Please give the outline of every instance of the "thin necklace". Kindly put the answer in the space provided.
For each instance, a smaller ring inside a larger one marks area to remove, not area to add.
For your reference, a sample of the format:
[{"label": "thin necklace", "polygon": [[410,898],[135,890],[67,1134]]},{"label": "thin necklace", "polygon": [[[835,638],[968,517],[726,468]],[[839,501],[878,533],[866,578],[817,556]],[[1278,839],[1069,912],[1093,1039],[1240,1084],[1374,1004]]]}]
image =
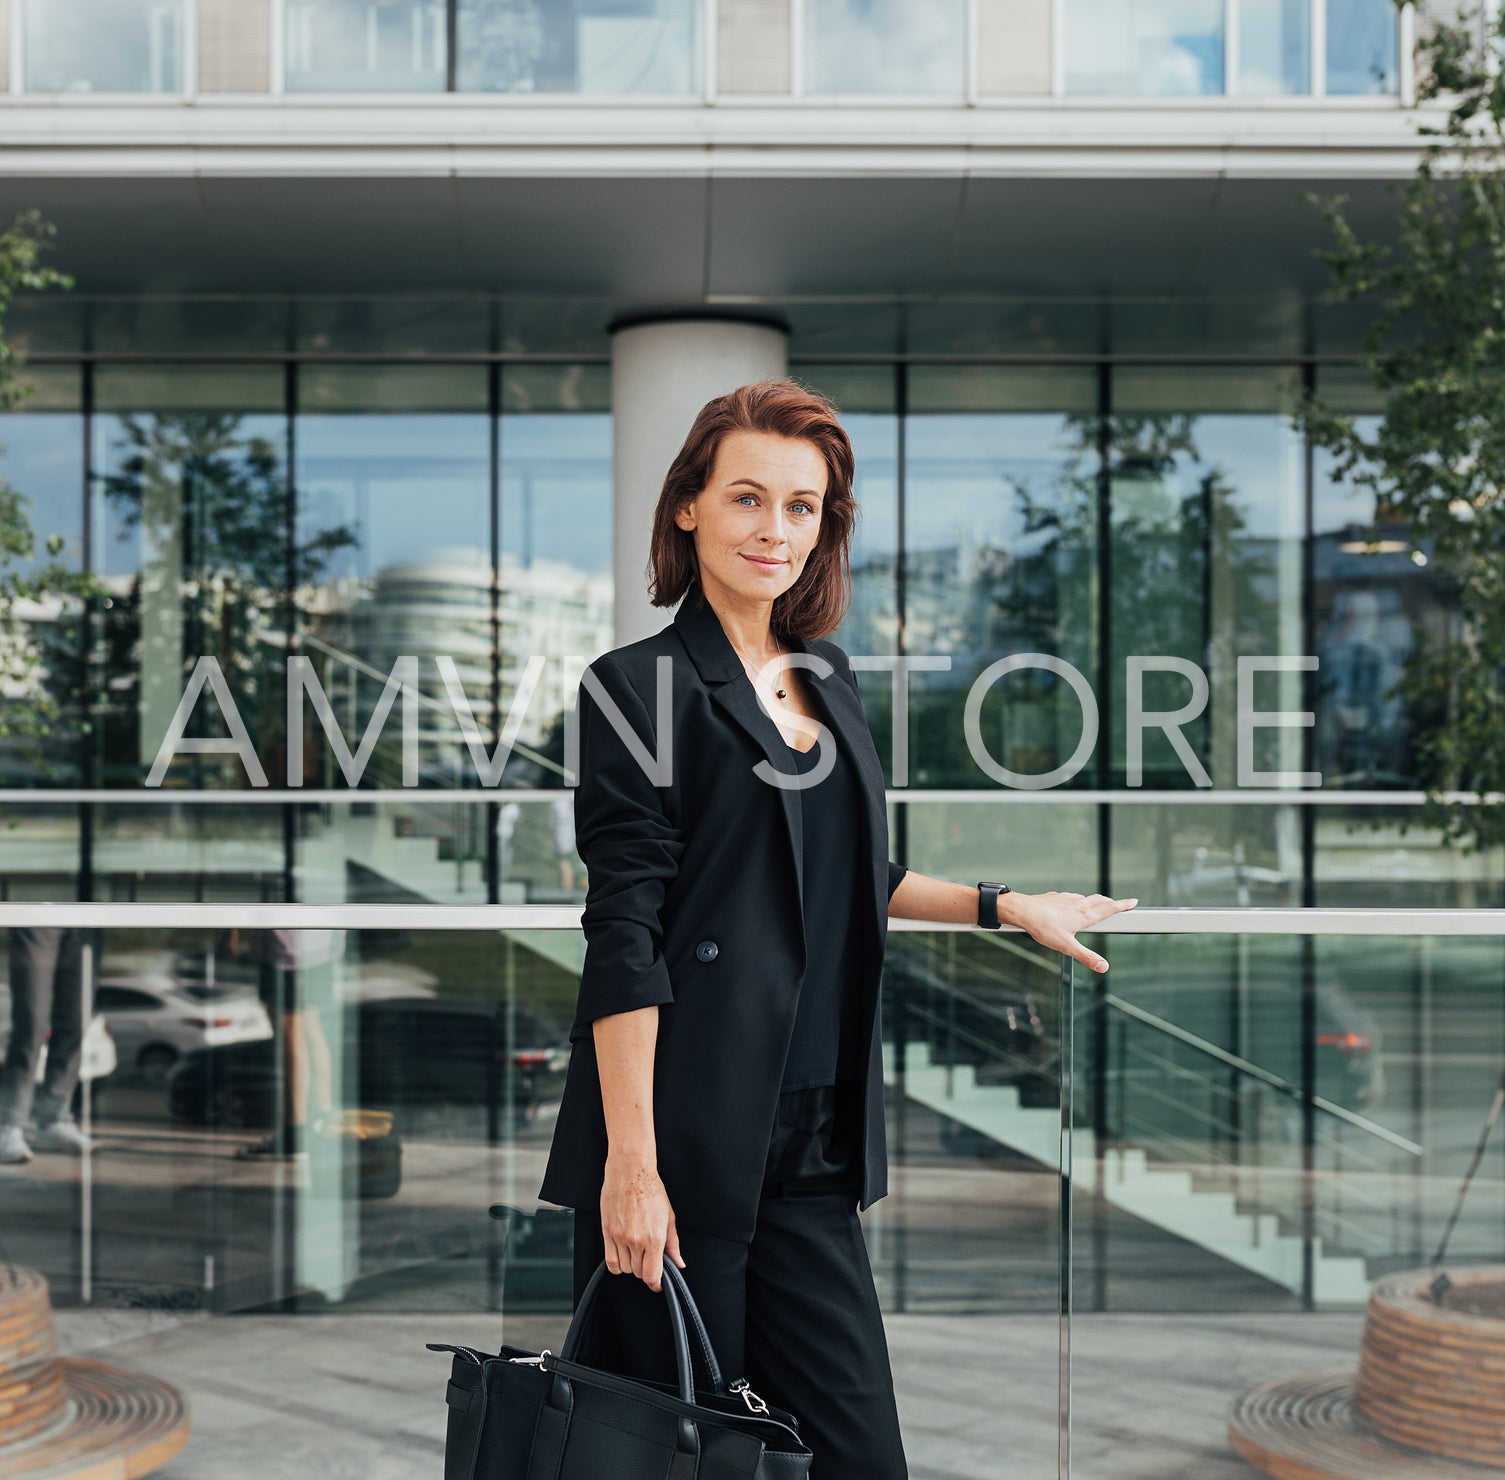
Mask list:
[{"label": "thin necklace", "polygon": [[[738,648],[733,644],[734,649],[747,672],[756,685],[758,679],[758,675]],[[776,687],[774,691],[778,699],[783,700],[787,698],[787,690],[783,687]],[[782,650],[775,655],[779,657],[786,656]]]}]

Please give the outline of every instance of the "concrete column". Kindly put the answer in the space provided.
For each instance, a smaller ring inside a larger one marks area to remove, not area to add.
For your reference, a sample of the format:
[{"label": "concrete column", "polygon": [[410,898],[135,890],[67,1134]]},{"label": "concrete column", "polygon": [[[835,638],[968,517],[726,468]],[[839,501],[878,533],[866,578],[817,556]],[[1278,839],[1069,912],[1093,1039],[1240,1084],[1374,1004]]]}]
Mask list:
[{"label": "concrete column", "polygon": [[689,317],[628,324],[614,331],[612,342],[612,403],[614,434],[614,609],[616,646],[632,642],[660,630],[673,614],[649,605],[646,572],[653,513],[666,473],[700,409],[712,397],[753,381],[780,377],[787,373],[787,333],[770,323]]}]

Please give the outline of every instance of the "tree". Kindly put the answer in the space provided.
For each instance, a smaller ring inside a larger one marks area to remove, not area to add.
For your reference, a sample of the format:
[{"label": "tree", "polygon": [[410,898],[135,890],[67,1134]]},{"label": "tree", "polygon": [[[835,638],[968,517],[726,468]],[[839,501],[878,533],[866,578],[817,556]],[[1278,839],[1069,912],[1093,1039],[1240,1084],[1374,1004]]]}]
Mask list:
[{"label": "tree", "polygon": [[[0,475],[0,737],[21,740],[46,771],[46,755],[56,753],[59,727],[78,699],[80,674],[78,630],[84,602],[94,589],[88,574],[69,567],[61,536],[46,536],[39,542],[30,517],[31,501]],[[16,293],[70,288],[72,281],[43,261],[55,233],[34,211],[23,216],[0,236],[0,412],[12,410],[31,393],[21,374],[23,358],[5,335],[6,319]],[[60,621],[39,623],[28,619],[50,608],[59,609]]]},{"label": "tree", "polygon": [[1329,302],[1373,302],[1376,310],[1363,339],[1363,362],[1382,401],[1384,411],[1372,428],[1312,397],[1296,418],[1313,443],[1334,455],[1334,475],[1375,496],[1375,523],[1392,539],[1402,535],[1455,595],[1459,621],[1449,638],[1418,643],[1398,689],[1416,714],[1432,717],[1417,742],[1417,760],[1429,794],[1428,815],[1450,841],[1472,850],[1505,842],[1505,568],[1505,81],[1491,57],[1505,18],[1504,7],[1484,29],[1478,10],[1438,26],[1419,41],[1418,106],[1443,122],[1417,124],[1425,144],[1414,177],[1400,187],[1397,235],[1386,241],[1361,241],[1344,214],[1347,196],[1310,197],[1334,235],[1336,245],[1319,253],[1331,272]]}]

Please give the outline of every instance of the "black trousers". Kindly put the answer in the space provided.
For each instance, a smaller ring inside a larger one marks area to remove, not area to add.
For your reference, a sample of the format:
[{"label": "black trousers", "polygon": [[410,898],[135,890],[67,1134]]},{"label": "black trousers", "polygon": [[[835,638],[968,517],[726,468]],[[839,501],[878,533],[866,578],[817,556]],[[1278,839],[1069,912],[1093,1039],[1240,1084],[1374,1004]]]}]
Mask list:
[{"label": "black trousers", "polygon": [[[794,1414],[814,1455],[811,1480],[908,1480],[886,1340],[857,1211],[857,1156],[849,1130],[856,1112],[855,1090],[844,1086],[794,1091],[781,1097],[754,1235],[749,1245],[678,1225],[685,1276],[728,1380],[744,1375],[760,1397]],[[591,1364],[644,1379],[673,1380],[674,1362],[663,1298],[630,1273],[609,1278],[591,1330],[586,1357]],[[575,1219],[574,1280],[576,1301],[604,1256],[599,1211],[579,1211]]]}]

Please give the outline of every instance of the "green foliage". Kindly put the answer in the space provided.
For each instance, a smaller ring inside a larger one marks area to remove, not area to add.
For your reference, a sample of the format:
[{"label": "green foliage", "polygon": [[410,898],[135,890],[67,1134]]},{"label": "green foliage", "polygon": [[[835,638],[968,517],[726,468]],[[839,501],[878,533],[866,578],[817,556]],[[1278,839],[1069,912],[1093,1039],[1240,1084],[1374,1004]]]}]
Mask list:
[{"label": "green foliage", "polygon": [[[1303,404],[1296,419],[1313,443],[1333,454],[1335,475],[1374,497],[1375,523],[1390,538],[1405,538],[1456,595],[1458,622],[1449,637],[1418,643],[1400,687],[1414,714],[1434,716],[1416,746],[1430,816],[1449,840],[1473,850],[1505,839],[1505,569],[1505,135],[1505,83],[1480,44],[1479,14],[1474,12],[1419,38],[1418,130],[1424,149],[1413,178],[1397,189],[1398,219],[1393,241],[1362,241],[1343,213],[1347,197],[1312,197],[1336,243],[1319,254],[1332,273],[1328,301],[1370,303],[1376,308],[1363,343],[1363,362],[1384,407],[1373,427],[1314,398]],[[1458,791],[1482,794],[1478,801],[1448,795]],[[1494,35],[1500,32],[1503,14],[1492,17]]]},{"label": "green foliage", "polygon": [[[95,590],[92,579],[69,566],[61,537],[46,537],[39,543],[30,518],[31,501],[0,476],[0,736],[21,738],[46,771],[46,757],[56,753],[66,714],[78,715],[79,635],[85,603]],[[16,293],[69,288],[72,281],[44,263],[54,233],[35,211],[24,215],[0,237],[0,411],[12,410],[31,393],[21,376],[22,356],[5,334],[6,317]],[[27,621],[38,609],[55,615],[55,620]]]}]

